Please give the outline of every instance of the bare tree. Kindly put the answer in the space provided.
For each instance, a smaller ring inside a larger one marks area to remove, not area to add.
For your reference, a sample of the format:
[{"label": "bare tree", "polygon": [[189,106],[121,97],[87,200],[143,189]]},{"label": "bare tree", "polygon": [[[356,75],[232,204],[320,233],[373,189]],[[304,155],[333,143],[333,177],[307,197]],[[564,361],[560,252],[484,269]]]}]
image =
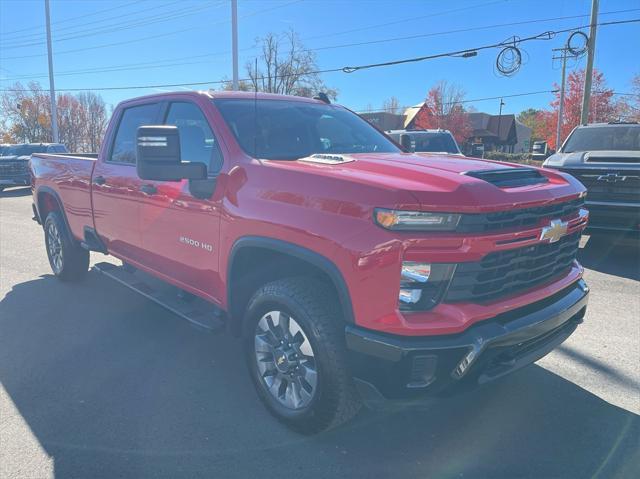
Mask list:
[{"label": "bare tree", "polygon": [[83,149],[92,152],[97,152],[100,146],[105,133],[108,121],[106,107],[105,103],[102,97],[92,92],[82,92],[77,96],[78,100],[82,106],[85,113],[86,119],[84,130],[84,142]]},{"label": "bare tree", "polygon": [[[25,86],[17,82],[0,95],[0,123],[1,141],[10,143],[29,142],[35,143],[52,141],[50,104],[48,92],[44,91],[38,83],[32,82]],[[106,128],[107,118],[106,105],[100,96],[91,92],[76,95],[62,94],[57,95],[59,133],[61,142],[71,151],[97,151],[99,147]]]},{"label": "bare tree", "polygon": [[398,98],[394,96],[393,96],[383,102],[382,110],[389,113],[396,114],[399,112],[399,107],[400,107]]},{"label": "bare tree", "polygon": [[59,136],[59,141],[66,146],[69,151],[76,152],[81,150],[84,142],[84,131],[87,119],[86,114],[79,101],[72,95],[67,94],[57,95],[57,104]]},{"label": "bare tree", "polygon": [[245,68],[250,79],[249,83],[254,91],[311,97],[320,92],[324,92],[334,100],[337,96],[337,90],[329,88],[325,85],[318,72],[315,53],[309,50],[305,49],[298,36],[292,29],[280,35],[269,33],[265,37],[256,39],[256,43],[261,46],[261,52],[256,65],[256,61],[248,61]]}]

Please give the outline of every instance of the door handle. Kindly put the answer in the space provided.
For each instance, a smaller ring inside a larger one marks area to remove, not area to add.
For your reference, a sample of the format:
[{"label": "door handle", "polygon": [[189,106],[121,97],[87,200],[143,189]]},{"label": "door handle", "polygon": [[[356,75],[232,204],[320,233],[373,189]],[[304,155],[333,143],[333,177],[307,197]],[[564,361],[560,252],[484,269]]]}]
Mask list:
[{"label": "door handle", "polygon": [[157,193],[157,189],[155,185],[149,184],[145,184],[140,187],[140,191],[147,195],[153,195]]},{"label": "door handle", "polygon": [[98,176],[94,178],[94,183],[97,185],[103,185],[106,183],[106,179],[102,176]]}]

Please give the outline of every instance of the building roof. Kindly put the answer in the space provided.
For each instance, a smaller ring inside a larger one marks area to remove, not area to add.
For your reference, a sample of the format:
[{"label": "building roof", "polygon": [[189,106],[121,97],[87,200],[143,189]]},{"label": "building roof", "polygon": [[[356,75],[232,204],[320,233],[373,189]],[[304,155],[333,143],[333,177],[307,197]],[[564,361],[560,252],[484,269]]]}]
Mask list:
[{"label": "building roof", "polygon": [[469,113],[469,120],[473,129],[473,136],[482,137],[491,137],[502,143],[516,142],[516,135],[515,126],[516,120],[514,114],[492,115],[480,112]]}]

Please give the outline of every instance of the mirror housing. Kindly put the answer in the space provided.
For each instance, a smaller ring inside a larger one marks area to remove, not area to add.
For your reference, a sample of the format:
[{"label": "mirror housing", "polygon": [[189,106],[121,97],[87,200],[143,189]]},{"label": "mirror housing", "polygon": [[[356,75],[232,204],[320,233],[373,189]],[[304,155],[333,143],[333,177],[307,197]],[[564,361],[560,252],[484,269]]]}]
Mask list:
[{"label": "mirror housing", "polygon": [[137,130],[137,156],[136,166],[138,176],[144,180],[169,181],[179,181],[183,179],[198,180],[207,178],[207,167],[203,163],[197,162],[190,163],[181,161],[179,132],[177,126],[140,126]]},{"label": "mirror housing", "polygon": [[400,145],[408,152],[412,152],[412,143],[410,135],[409,135],[405,133],[400,135]]}]

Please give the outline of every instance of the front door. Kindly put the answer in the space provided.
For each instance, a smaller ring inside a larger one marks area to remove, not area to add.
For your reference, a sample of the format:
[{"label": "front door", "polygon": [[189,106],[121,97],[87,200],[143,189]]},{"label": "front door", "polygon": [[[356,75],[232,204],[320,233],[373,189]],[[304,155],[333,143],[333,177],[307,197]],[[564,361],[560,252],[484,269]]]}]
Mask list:
[{"label": "front door", "polygon": [[110,252],[115,256],[127,261],[139,263],[144,260],[144,251],[142,247],[139,226],[139,201],[143,195],[140,189],[141,184],[136,172],[136,131],[139,126],[155,124],[159,121],[160,103],[146,103],[125,108],[120,115],[115,133],[102,158],[96,163],[93,176],[92,195],[95,228]]},{"label": "front door", "polygon": [[[214,197],[198,198],[191,193],[189,180],[177,182],[143,181],[143,186],[148,192],[140,203],[140,218],[142,243],[149,260],[148,266],[167,279],[189,291],[203,295],[217,302],[220,298],[222,287],[218,269],[220,221],[220,203]],[[221,169],[223,160],[220,147],[202,110],[194,103],[186,101],[176,101],[168,104],[164,124],[178,126],[182,161],[201,162],[207,166],[211,185]]]}]

